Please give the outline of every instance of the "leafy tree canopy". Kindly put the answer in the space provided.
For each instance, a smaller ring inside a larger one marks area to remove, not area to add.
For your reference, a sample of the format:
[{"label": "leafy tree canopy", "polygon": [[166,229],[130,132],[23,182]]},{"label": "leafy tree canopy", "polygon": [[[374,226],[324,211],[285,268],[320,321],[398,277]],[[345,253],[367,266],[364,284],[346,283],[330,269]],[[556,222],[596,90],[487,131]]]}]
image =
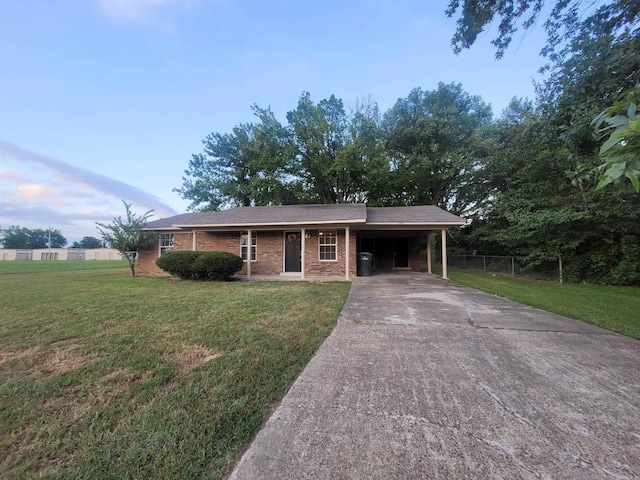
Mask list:
[{"label": "leafy tree canopy", "polygon": [[[635,0],[594,1],[590,0],[556,0],[543,25],[548,35],[547,43],[541,53],[553,62],[560,63],[571,49],[571,44],[584,40],[584,36],[599,37],[606,35],[622,35],[630,32],[629,27],[634,25],[640,13],[640,4]],[[446,13],[450,18],[458,14],[456,31],[451,41],[454,52],[458,53],[469,48],[476,42],[478,35],[482,32],[497,18],[498,22],[498,35],[491,42],[496,49],[496,57],[501,59],[511,43],[514,35],[519,29],[528,30],[536,24],[546,3],[544,0],[450,0]],[[637,24],[632,30],[637,33]]]},{"label": "leafy tree canopy", "polygon": [[92,249],[103,248],[103,241],[97,238],[90,236],[85,236],[78,242],[73,242],[71,249],[72,248],[77,248]]},{"label": "leafy tree canopy", "polygon": [[433,204],[460,214],[465,212],[475,202],[467,196],[474,183],[473,177],[480,164],[480,160],[485,153],[481,130],[490,123],[492,116],[491,108],[480,97],[471,95],[463,90],[461,84],[446,84],[440,83],[435,91],[424,91],[419,88],[412,90],[406,98],[402,98],[384,115],[383,128],[386,148],[391,158],[392,168],[389,177],[393,192],[387,204],[409,205]]},{"label": "leafy tree canopy", "polygon": [[5,229],[0,229],[0,243],[4,248],[11,249],[28,249],[57,248],[61,248],[67,245],[67,239],[61,234],[60,230],[54,229],[34,229],[22,228],[16,224]]}]

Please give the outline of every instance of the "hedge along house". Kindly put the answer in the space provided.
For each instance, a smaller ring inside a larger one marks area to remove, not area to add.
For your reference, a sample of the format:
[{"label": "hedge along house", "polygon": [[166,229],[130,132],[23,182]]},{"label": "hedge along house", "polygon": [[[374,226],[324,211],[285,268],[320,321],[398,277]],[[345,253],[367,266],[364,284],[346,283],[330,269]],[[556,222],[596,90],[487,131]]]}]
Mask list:
[{"label": "hedge along house", "polygon": [[[421,247],[427,235],[440,233],[442,241],[443,277],[447,279],[446,256],[446,232],[449,227],[458,227],[466,224],[464,219],[433,206],[389,207],[368,207],[364,204],[334,204],[330,205],[297,205],[242,207],[216,212],[187,213],[148,223],[145,229],[152,232],[154,241],[149,249],[139,252],[139,275],[160,275],[165,274],[155,264],[156,259],[167,252],[181,250],[206,251],[224,251],[240,255],[245,263],[239,275],[253,276],[290,276],[302,279],[321,276],[342,277],[348,280],[357,275],[357,260],[359,251],[373,253],[373,271],[408,270],[421,271]],[[426,253],[427,271],[431,273],[431,252],[428,246]]]}]

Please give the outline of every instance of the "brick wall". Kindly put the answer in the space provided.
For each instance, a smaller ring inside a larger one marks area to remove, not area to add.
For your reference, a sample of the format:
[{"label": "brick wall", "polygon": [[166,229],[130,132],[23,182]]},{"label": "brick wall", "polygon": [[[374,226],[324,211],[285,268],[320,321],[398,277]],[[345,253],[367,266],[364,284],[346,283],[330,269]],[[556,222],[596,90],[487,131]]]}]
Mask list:
[{"label": "brick wall", "polygon": [[[138,252],[138,274],[144,276],[165,276],[168,274],[155,265],[155,262],[158,257],[158,235],[153,235],[150,247],[146,250]],[[192,233],[174,233],[174,250],[192,250]]]},{"label": "brick wall", "polygon": [[[319,261],[319,238],[318,234],[319,230],[308,230],[309,238],[305,238],[305,276],[313,277],[314,276],[345,276],[345,266],[346,242],[345,229],[337,230],[337,261]],[[350,277],[356,276],[357,268],[357,245],[355,233],[351,232],[350,237]]]},{"label": "brick wall", "polygon": [[[278,275],[282,273],[284,260],[283,256],[284,244],[282,231],[257,231],[256,235],[257,251],[257,260],[251,263],[251,275]],[[309,238],[305,239],[306,260],[305,271],[305,276],[345,276],[345,230],[337,230],[337,261],[319,261],[318,242],[318,230],[308,230]],[[241,232],[196,232],[196,251],[224,251],[240,255],[240,240]],[[158,254],[158,236],[155,234],[152,246],[147,250],[139,252],[139,261],[138,274],[145,276],[167,275],[154,264]],[[174,251],[185,250],[193,250],[193,233],[174,233]],[[357,247],[356,236],[352,233],[350,237],[350,275],[355,278],[357,269]],[[246,275],[246,261],[239,274]]]},{"label": "brick wall", "polygon": [[420,253],[421,255],[420,247],[423,239],[424,238],[420,237],[409,238],[409,253],[408,257],[409,261],[409,266],[412,271],[420,271]]},{"label": "brick wall", "polygon": [[[251,271],[252,275],[277,275],[281,273],[283,261],[282,252],[283,247],[282,232],[278,231],[259,231],[254,233],[256,234],[256,244],[257,252],[256,261],[252,261],[251,266]],[[236,255],[240,255],[240,244],[241,232],[218,232],[214,233],[206,232],[197,232],[196,251],[225,251]],[[243,267],[239,274],[246,275],[246,261]]]}]

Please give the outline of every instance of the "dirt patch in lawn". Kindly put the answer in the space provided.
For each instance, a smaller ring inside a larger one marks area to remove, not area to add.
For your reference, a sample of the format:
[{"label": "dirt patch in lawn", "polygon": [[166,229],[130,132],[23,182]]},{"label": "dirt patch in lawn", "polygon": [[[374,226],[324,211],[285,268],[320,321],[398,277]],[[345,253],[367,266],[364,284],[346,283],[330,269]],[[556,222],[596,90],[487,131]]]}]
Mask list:
[{"label": "dirt patch in lawn", "polygon": [[199,366],[204,364],[222,355],[222,353],[199,344],[189,345],[183,344],[171,354],[171,359],[177,363],[183,372],[187,372],[192,370]]},{"label": "dirt patch in lawn", "polygon": [[82,353],[82,346],[69,339],[51,344],[32,347],[26,349],[0,352],[0,365],[13,362],[11,370],[17,374],[27,375],[32,378],[41,379],[52,378],[76,370],[93,362],[97,357],[91,354]]}]

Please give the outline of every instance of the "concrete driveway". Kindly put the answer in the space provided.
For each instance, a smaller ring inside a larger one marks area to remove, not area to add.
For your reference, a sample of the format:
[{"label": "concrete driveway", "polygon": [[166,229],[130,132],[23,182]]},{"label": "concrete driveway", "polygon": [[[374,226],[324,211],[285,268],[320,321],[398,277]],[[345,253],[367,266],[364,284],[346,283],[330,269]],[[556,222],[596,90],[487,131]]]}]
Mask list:
[{"label": "concrete driveway", "polygon": [[490,479],[571,479],[640,478],[640,342],[573,320],[550,314],[424,274],[410,273],[355,279],[338,324],[255,439],[232,474],[231,479]]}]

